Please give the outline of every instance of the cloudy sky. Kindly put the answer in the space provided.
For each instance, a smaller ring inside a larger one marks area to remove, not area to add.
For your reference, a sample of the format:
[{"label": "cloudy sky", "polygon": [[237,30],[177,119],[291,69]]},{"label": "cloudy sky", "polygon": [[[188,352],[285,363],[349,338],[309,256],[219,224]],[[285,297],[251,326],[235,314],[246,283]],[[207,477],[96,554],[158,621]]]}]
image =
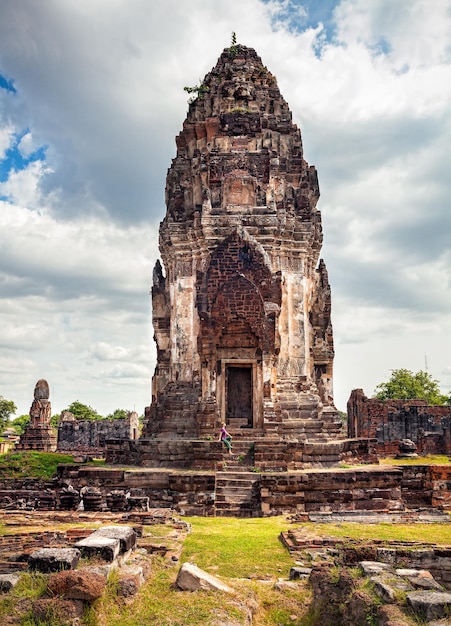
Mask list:
[{"label": "cloudy sky", "polygon": [[451,0],[138,0],[1,0],[0,17],[0,394],[18,404],[17,414],[28,413],[37,379],[48,379],[54,413],[77,399],[106,414],[117,408],[142,410],[150,401],[150,381],[155,362],[149,293],[153,265],[158,255],[158,225],[164,214],[165,173],[175,153],[175,140],[187,112],[187,96],[182,87],[197,84],[213,66],[235,30],[238,42],[255,48],[275,76],[302,132],[306,159],[318,169],[325,241],[323,251],[333,292],[333,318],[335,342],[335,400],[342,411],[352,388],[362,387],[368,396],[395,368],[428,369],[445,393],[451,389]]}]

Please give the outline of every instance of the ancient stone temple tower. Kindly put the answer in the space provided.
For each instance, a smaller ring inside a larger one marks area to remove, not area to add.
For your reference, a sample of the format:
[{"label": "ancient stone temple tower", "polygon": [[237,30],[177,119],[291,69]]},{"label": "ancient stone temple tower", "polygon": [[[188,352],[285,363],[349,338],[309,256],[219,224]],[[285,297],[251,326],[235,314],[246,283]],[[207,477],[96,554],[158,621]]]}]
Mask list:
[{"label": "ancient stone temple tower", "polygon": [[197,89],[177,142],[177,153],[167,174],[166,193],[167,213],[160,227],[161,264],[158,260],[154,270],[152,294],[153,320],[157,350],[157,364],[152,383],[152,406],[148,409],[143,438],[189,438],[215,436],[222,421],[237,434],[295,440],[327,440],[339,430],[332,394],[333,340],[330,315],[331,299],[326,266],[319,256],[322,243],[321,216],[316,207],[319,191],[316,169],[304,160],[300,130],[293,124],[290,109],[280,93],[276,81],[253,49],[238,45],[224,50],[216,65]]}]

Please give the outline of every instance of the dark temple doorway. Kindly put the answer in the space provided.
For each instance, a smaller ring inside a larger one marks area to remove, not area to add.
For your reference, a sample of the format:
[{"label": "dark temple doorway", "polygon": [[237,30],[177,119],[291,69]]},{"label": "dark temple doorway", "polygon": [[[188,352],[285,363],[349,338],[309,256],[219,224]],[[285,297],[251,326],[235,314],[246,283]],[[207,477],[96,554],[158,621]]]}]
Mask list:
[{"label": "dark temple doorway", "polygon": [[232,366],[227,366],[226,399],[226,421],[231,427],[242,428],[253,428],[253,404],[252,399],[253,395],[252,382],[252,366],[242,366],[238,367]]}]

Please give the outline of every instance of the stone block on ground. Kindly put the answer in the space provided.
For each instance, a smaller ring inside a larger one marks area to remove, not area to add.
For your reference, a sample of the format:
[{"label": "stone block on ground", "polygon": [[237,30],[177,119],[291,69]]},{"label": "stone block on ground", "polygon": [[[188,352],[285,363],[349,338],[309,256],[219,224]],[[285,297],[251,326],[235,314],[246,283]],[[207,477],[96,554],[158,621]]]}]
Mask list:
[{"label": "stone block on ground", "polygon": [[81,600],[88,602],[92,602],[98,598],[103,594],[106,584],[106,577],[98,574],[81,569],[74,571],[64,571],[53,574],[49,579],[47,587],[48,591],[54,596],[60,597],[68,599]]},{"label": "stone block on ground", "polygon": [[406,597],[407,605],[422,619],[429,621],[436,619],[440,619],[449,616],[451,609],[451,593],[434,591],[426,591],[425,590],[409,592]]},{"label": "stone block on ground", "polygon": [[204,571],[193,564],[189,563],[184,563],[181,567],[177,575],[176,584],[178,588],[184,591],[196,591],[200,589],[216,590],[230,593],[234,593],[232,589],[217,578]]},{"label": "stone block on ground", "polygon": [[306,579],[310,576],[312,569],[307,567],[293,566],[295,567],[291,567],[289,575],[289,579],[292,580],[302,579]]},{"label": "stone block on ground", "polygon": [[116,561],[112,562],[107,562],[90,565],[83,567],[83,570],[91,573],[103,575],[107,580],[112,571],[117,569],[118,565]]},{"label": "stone block on ground", "polygon": [[379,576],[375,576],[370,579],[374,585],[374,591],[377,596],[382,600],[387,603],[396,603],[396,592],[392,585],[388,584],[388,582]]},{"label": "stone block on ground", "polygon": [[443,591],[443,587],[435,580],[431,573],[427,570],[401,568],[396,570],[396,574],[405,578],[409,581],[414,588],[420,588],[426,590],[432,590]]},{"label": "stone block on ground", "polygon": [[143,568],[140,566],[125,566],[120,568],[119,572],[118,591],[118,595],[126,598],[134,596],[139,590],[144,581]]},{"label": "stone block on ground", "polygon": [[41,548],[30,555],[28,563],[30,569],[45,573],[57,572],[57,571],[74,569],[77,565],[80,558],[80,550],[73,548]]},{"label": "stone block on ground", "polygon": [[274,585],[274,589],[277,590],[281,591],[288,590],[295,590],[299,589],[299,583],[295,582],[291,580],[278,580]]},{"label": "stone block on ground", "polygon": [[7,574],[0,574],[0,593],[4,593],[8,592],[13,589],[19,580],[20,575],[15,573],[9,573]]},{"label": "stone block on ground", "polygon": [[137,536],[135,530],[130,526],[107,526],[99,528],[90,537],[105,537],[120,540],[120,552],[123,553],[133,549],[136,545]]},{"label": "stone block on ground", "polygon": [[365,575],[369,575],[378,574],[385,571],[389,570],[390,568],[389,564],[376,561],[361,561],[359,564],[362,570]]},{"label": "stone block on ground", "polygon": [[98,557],[108,562],[114,561],[118,556],[120,552],[120,540],[118,539],[102,536],[96,536],[94,532],[93,534],[86,538],[79,541],[75,544],[76,548],[81,552],[82,556],[87,558]]}]

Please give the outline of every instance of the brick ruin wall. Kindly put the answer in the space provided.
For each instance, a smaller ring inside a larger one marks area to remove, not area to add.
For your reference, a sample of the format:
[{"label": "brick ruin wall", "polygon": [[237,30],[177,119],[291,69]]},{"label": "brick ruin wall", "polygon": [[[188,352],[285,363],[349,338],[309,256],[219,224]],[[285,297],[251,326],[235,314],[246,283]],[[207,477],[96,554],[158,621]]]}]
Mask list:
[{"label": "brick ruin wall", "polygon": [[134,440],[138,439],[139,433],[139,421],[136,413],[132,411],[127,419],[78,420],[74,419],[63,419],[59,421],[58,430],[57,451],[90,456],[104,456],[105,454],[107,441],[119,439],[125,441]]},{"label": "brick ruin wall", "polygon": [[[271,472],[284,472],[316,467],[328,467],[335,466],[341,461],[348,463],[377,463],[373,440],[362,439],[349,439],[332,442],[304,442],[257,439],[243,443],[242,451],[243,461],[242,471]],[[158,439],[137,441],[116,439],[108,442],[106,453],[106,462],[115,465],[134,465],[144,467],[153,467],[186,469],[195,468],[199,470],[224,471],[228,463],[227,455],[224,455],[223,444],[214,440],[188,440]]]},{"label": "brick ruin wall", "polygon": [[451,406],[428,405],[424,400],[393,400],[383,401],[373,398],[367,398],[362,389],[354,389],[347,403],[348,423],[348,437],[354,437],[376,439],[376,453],[381,456],[395,456],[399,450],[399,442],[403,439],[409,439],[416,443],[418,454],[451,454]]},{"label": "brick ruin wall", "polygon": [[[359,512],[366,511],[398,513],[407,510],[434,508],[451,511],[451,467],[415,465],[389,468],[378,467],[337,470],[317,470],[298,472],[255,474],[255,513],[259,516],[301,513]],[[35,507],[42,508],[43,494],[51,504],[50,508],[58,508],[61,490],[70,483],[76,491],[88,486],[99,491],[99,502],[104,510],[108,510],[108,495],[116,490],[130,491],[133,497],[140,496],[145,497],[151,508],[172,508],[184,515],[215,516],[216,475],[212,472],[196,472],[144,470],[105,469],[76,465],[61,465],[58,478],[51,483],[41,483],[36,480],[0,480],[0,508],[9,508],[21,499],[29,510]],[[49,498],[50,492],[54,493],[55,498]]]}]

